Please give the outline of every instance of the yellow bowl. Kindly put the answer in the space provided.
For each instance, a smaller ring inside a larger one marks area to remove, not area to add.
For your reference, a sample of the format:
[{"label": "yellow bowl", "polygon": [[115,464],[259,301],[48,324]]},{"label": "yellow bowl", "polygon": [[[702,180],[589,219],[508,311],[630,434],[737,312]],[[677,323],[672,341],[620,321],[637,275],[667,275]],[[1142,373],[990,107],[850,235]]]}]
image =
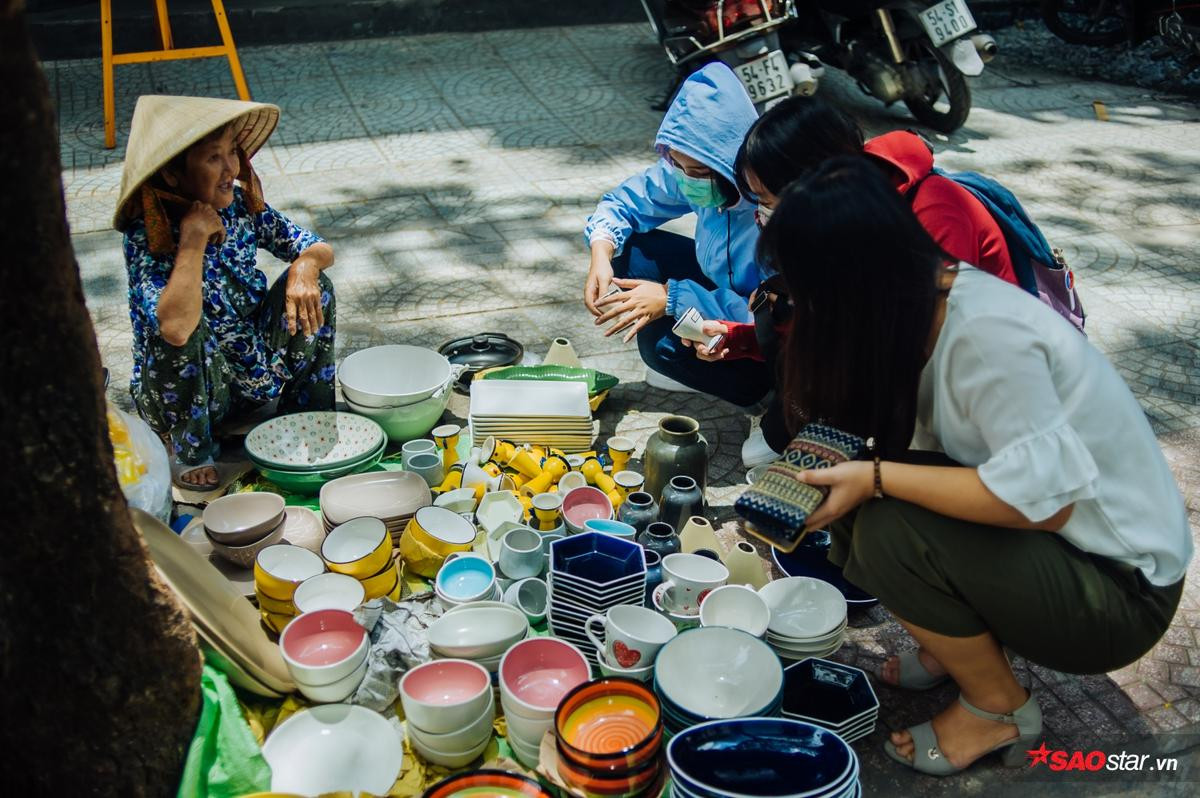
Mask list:
[{"label": "yellow bowl", "polygon": [[399,569],[396,561],[389,560],[387,564],[377,573],[365,578],[360,579],[365,592],[364,600],[368,601],[390,594],[399,582]]},{"label": "yellow bowl", "polygon": [[359,517],[335,527],[326,537],[321,546],[321,555],[330,570],[360,579],[364,579],[381,571],[391,559],[391,538],[383,521],[374,517]]},{"label": "yellow bowl", "polygon": [[263,611],[261,613],[263,620],[267,627],[277,634],[281,634],[286,626],[297,616],[278,614]]},{"label": "yellow bowl", "polygon": [[406,530],[402,535],[399,542],[399,551],[410,572],[417,575],[429,578],[435,577],[446,557],[432,550],[413,535],[411,530]]},{"label": "yellow bowl", "polygon": [[438,506],[429,506],[418,509],[404,530],[427,549],[443,559],[454,551],[470,551],[473,546],[477,531],[472,523],[453,511]]},{"label": "yellow bowl", "polygon": [[284,601],[273,598],[265,594],[256,586],[255,593],[258,604],[261,610],[272,614],[293,616],[298,614],[293,601]]},{"label": "yellow bowl", "polygon": [[304,548],[287,544],[277,544],[268,547],[259,552],[255,559],[254,570],[255,585],[258,591],[276,600],[290,602],[297,587],[306,579],[325,571],[325,566],[320,556]]}]

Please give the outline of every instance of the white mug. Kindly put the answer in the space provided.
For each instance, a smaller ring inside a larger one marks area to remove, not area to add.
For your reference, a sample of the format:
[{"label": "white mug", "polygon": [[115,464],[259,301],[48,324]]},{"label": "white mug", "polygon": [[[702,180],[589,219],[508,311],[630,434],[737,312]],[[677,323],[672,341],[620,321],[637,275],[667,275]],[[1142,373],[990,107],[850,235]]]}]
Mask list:
[{"label": "white mug", "polygon": [[[618,605],[609,609],[605,615],[595,614],[589,617],[584,627],[588,639],[599,649],[604,651],[605,658],[610,666],[626,669],[642,668],[651,665],[662,646],[674,637],[677,632],[673,622],[653,610],[632,605]],[[592,629],[598,623],[604,626],[605,639],[602,643]]]},{"label": "white mug", "polygon": [[544,560],[543,555],[543,543],[541,535],[532,529],[522,526],[511,530],[505,534],[502,540],[498,561],[501,571],[511,579],[523,579],[535,576],[541,572]]},{"label": "white mug", "polygon": [[430,452],[420,452],[406,457],[404,464],[405,470],[420,475],[431,488],[440,485],[444,478],[444,466],[442,458],[439,454]]},{"label": "white mug", "polygon": [[729,570],[721,563],[696,554],[676,553],[664,557],[662,561],[663,581],[668,587],[664,594],[664,601],[669,597],[671,605],[666,607],[669,612],[687,615],[697,614],[702,601],[709,592],[726,584],[729,577]]}]

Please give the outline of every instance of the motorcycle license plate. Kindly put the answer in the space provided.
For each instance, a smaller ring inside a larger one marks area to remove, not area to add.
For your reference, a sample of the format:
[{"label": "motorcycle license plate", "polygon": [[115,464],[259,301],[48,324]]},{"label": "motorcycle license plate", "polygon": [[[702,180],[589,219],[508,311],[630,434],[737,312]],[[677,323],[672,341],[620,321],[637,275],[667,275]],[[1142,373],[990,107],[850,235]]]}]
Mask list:
[{"label": "motorcycle license plate", "polygon": [[756,104],[780,95],[790,93],[794,86],[794,82],[789,72],[786,58],[783,52],[777,50],[755,60],[737,66],[735,72],[747,90],[752,101]]},{"label": "motorcycle license plate", "polygon": [[948,42],[957,38],[976,28],[976,23],[965,0],[946,0],[920,12],[919,17],[927,33],[936,48]]}]

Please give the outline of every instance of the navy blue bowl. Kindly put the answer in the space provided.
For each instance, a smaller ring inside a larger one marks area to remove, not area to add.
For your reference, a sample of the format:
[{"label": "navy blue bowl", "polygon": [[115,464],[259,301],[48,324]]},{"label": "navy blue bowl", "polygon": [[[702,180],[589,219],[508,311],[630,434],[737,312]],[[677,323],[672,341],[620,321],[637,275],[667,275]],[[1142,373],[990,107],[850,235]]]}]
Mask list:
[{"label": "navy blue bowl", "polygon": [[828,726],[839,726],[854,718],[879,707],[879,702],[865,673],[859,669],[817,658],[809,658],[785,668],[783,708],[786,714],[802,716]]},{"label": "navy blue bowl", "polygon": [[800,545],[790,553],[784,553],[772,547],[772,555],[778,567],[788,576],[801,576],[817,578],[830,583],[842,593],[848,604],[863,607],[870,606],[878,602],[876,598],[850,582],[843,577],[842,569],[830,562],[827,557],[830,546],[830,537],[828,531],[816,530],[806,535]]},{"label": "navy blue bowl", "polygon": [[672,778],[688,792],[700,796],[725,796],[729,798],[763,798],[774,796],[818,795],[851,777],[858,764],[852,750],[839,736],[818,726],[795,720],[763,718],[746,718],[705,723],[677,733],[668,743],[667,756]]},{"label": "navy blue bowl", "polygon": [[551,542],[551,570],[591,581],[602,591],[609,584],[628,577],[644,573],[646,568],[641,546],[634,542],[604,534],[591,532],[575,535]]}]

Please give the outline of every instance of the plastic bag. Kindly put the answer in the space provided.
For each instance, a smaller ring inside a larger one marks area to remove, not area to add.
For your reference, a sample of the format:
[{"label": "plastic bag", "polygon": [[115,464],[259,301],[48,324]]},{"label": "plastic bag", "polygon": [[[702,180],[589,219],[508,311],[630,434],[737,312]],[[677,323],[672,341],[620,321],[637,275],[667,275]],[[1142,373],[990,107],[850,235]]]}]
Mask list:
[{"label": "plastic bag", "polygon": [[129,505],[144,510],[168,524],[172,508],[170,467],[165,447],[146,422],[115,407],[110,403],[107,410],[110,440],[113,446],[116,471],[120,485]]}]

